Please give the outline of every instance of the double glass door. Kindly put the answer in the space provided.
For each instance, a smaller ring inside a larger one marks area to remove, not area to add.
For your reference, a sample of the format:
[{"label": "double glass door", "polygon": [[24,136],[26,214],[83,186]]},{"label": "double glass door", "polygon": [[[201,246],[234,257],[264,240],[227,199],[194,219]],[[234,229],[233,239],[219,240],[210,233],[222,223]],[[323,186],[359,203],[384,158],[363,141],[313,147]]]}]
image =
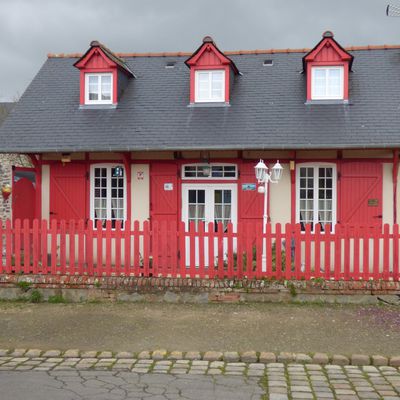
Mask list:
[{"label": "double glass door", "polygon": [[192,221],[197,228],[200,223],[205,224],[205,230],[209,222],[213,222],[216,230],[218,223],[221,223],[225,232],[229,222],[232,222],[235,228],[237,220],[237,193],[236,184],[184,184],[182,187],[182,219],[186,224],[187,229]]},{"label": "double glass door", "polygon": [[[188,232],[190,223],[194,223],[197,231],[199,224],[204,224],[204,230],[208,232],[208,225],[210,222],[214,223],[214,228],[216,231],[220,222],[225,232],[229,222],[232,222],[234,231],[236,230],[237,218],[237,184],[182,184],[182,219],[186,226]],[[206,237],[204,240],[204,253],[205,265],[209,266],[208,257],[208,241]],[[197,266],[199,261],[199,248],[198,237],[195,241],[195,261]],[[189,237],[186,240],[186,260],[188,266],[190,259],[190,248]],[[216,238],[214,247],[215,251],[215,257],[218,257],[218,248]],[[225,257],[227,242],[224,238],[224,253],[221,257]]]}]

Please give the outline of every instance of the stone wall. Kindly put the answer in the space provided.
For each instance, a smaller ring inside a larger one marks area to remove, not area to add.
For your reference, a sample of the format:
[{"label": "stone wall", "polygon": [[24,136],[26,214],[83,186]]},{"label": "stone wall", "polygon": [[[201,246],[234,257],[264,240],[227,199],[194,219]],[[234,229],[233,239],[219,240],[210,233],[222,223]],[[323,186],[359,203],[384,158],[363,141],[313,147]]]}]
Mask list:
[{"label": "stone wall", "polygon": [[34,289],[40,290],[45,300],[50,296],[61,296],[70,302],[91,301],[95,300],[136,302],[138,301],[155,302],[163,301],[171,303],[265,302],[308,302],[350,304],[378,304],[382,302],[400,306],[400,281],[334,281],[318,279],[309,281],[286,281],[214,279],[119,277],[99,277],[60,275],[36,275],[0,274],[0,300],[14,300],[25,297]]},{"label": "stone wall", "polygon": [[[0,154],[0,188],[7,184],[12,186],[12,166],[25,167],[33,167],[28,157],[23,155],[15,154]],[[12,200],[12,193],[11,195],[5,202],[2,195],[0,198],[0,217],[3,222],[6,219],[11,218]]]}]

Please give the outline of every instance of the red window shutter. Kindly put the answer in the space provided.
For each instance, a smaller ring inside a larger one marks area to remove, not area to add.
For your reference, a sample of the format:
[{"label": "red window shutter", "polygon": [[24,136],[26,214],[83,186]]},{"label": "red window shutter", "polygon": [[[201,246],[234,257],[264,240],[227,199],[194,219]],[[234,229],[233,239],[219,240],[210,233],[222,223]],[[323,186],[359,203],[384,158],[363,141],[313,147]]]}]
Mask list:
[{"label": "red window shutter", "polygon": [[383,184],[382,179],[383,171],[383,167],[381,163],[367,162],[346,162],[342,164],[341,169],[340,183],[341,187],[340,202],[340,223],[353,225],[378,226],[382,225],[382,198]]},{"label": "red window shutter", "polygon": [[154,222],[155,220],[162,221],[177,221],[178,215],[178,186],[177,188],[178,180],[178,168],[176,164],[166,163],[151,164],[151,221]]},{"label": "red window shutter", "polygon": [[63,220],[67,221],[71,219],[77,220],[86,219],[86,166],[83,164],[75,164],[71,163],[66,165],[58,164],[51,165],[50,172],[50,219]]},{"label": "red window shutter", "polygon": [[[263,202],[264,196],[258,193],[257,189],[258,185],[257,181],[255,177],[255,173],[254,166],[256,165],[255,161],[250,163],[243,163],[240,167],[239,192],[239,220],[244,222],[248,222],[256,220],[262,221],[263,211]],[[255,190],[243,190],[243,184],[255,184]]]}]

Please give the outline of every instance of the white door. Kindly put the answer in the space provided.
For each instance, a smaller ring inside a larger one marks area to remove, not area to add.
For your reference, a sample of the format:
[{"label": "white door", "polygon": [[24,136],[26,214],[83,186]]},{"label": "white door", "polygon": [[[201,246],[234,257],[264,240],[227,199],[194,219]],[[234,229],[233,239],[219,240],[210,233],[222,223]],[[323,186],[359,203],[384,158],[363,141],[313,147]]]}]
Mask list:
[{"label": "white door", "polygon": [[[209,222],[217,223],[221,222],[225,231],[229,222],[232,222],[234,231],[236,230],[237,220],[237,184],[182,184],[182,219],[186,226],[188,232],[190,222],[194,222],[197,229],[199,223],[204,223],[207,231]],[[188,266],[190,262],[190,247],[189,238],[187,238],[186,245],[186,262]],[[206,239],[204,248],[205,254],[205,265],[208,266],[208,250],[207,241]],[[198,265],[198,243],[196,240],[196,265]],[[215,252],[217,252],[217,246],[215,246]]]}]

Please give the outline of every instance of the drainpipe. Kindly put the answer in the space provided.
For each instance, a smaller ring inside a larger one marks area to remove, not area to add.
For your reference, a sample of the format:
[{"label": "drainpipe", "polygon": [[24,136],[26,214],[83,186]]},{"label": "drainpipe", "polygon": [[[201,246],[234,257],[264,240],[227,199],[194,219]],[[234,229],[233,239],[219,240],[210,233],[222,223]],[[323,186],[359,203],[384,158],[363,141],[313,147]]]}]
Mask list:
[{"label": "drainpipe", "polygon": [[397,183],[398,179],[399,161],[399,150],[397,150],[399,149],[393,150],[393,218],[394,224],[397,224]]}]

